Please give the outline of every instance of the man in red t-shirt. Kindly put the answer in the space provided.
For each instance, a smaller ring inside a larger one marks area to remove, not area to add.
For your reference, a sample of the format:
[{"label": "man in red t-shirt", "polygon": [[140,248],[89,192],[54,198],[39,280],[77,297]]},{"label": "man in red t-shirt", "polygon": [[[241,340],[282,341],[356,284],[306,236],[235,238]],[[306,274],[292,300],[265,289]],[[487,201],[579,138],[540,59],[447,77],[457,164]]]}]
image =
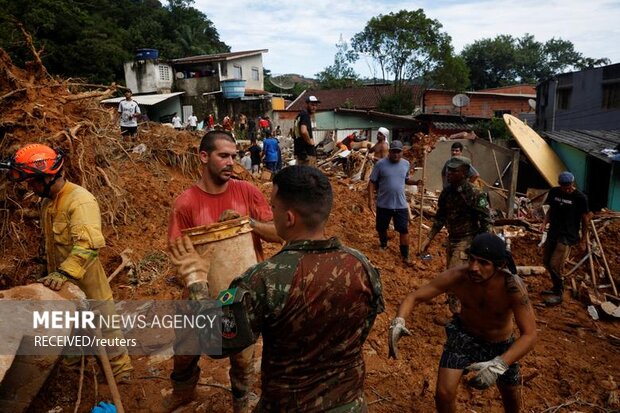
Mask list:
[{"label": "man in red t-shirt", "polygon": [[[217,223],[222,212],[226,210],[234,210],[242,216],[250,215],[256,255],[259,261],[263,260],[261,239],[270,242],[281,242],[275,230],[271,208],[262,193],[250,183],[231,179],[235,159],[237,152],[234,140],[229,133],[222,131],[210,131],[202,139],[199,151],[200,161],[203,168],[201,177],[193,186],[186,190],[175,200],[169,222],[168,233],[169,243],[180,237],[182,229]],[[200,370],[198,366],[200,355],[174,355],[174,367],[171,377],[173,388],[172,394],[164,400],[162,411],[171,411],[193,399],[195,386],[199,378]],[[230,358],[231,364],[230,374],[233,396],[234,413],[247,411],[247,402],[254,373],[253,359],[254,351],[253,346]]]}]

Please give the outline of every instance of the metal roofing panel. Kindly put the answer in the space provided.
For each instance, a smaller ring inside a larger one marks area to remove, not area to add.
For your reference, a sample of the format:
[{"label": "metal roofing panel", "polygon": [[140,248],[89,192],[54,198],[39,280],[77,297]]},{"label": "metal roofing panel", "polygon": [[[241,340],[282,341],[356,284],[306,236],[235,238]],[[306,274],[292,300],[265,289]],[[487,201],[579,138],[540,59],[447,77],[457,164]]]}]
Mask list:
[{"label": "metal roofing panel", "polygon": [[620,130],[563,130],[552,132],[543,132],[544,135],[555,141],[566,144],[607,162],[611,162],[610,158],[601,151],[604,149],[614,149],[620,145]]},{"label": "metal roofing panel", "polygon": [[[175,92],[173,93],[161,94],[139,95],[135,95],[131,98],[140,105],[145,106],[150,106],[155,105],[175,96],[180,95],[186,92]],[[116,98],[106,99],[100,102],[102,103],[118,103],[126,98],[123,97]]]}]

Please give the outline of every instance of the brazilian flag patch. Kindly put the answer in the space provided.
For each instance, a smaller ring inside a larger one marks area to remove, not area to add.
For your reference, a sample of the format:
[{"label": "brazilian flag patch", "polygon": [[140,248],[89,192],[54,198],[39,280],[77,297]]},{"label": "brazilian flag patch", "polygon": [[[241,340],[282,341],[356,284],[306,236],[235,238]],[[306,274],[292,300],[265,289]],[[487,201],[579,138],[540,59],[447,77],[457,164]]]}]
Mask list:
[{"label": "brazilian flag patch", "polygon": [[236,286],[235,288],[224,290],[220,292],[219,293],[216,300],[218,301],[223,305],[230,305],[234,302],[234,298],[236,294],[237,290]]}]

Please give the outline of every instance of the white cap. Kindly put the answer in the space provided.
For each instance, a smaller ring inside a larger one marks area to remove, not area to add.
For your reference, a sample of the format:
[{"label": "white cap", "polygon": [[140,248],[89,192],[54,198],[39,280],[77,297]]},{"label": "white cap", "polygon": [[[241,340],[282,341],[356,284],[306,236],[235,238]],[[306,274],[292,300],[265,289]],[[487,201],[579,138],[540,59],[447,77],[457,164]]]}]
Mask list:
[{"label": "white cap", "polygon": [[320,101],[316,96],[312,95],[306,98],[306,103],[320,103]]},{"label": "white cap", "polygon": [[389,136],[389,131],[388,129],[384,127],[380,127],[379,129],[378,127],[378,133],[381,133],[384,137],[385,135],[386,141]]}]

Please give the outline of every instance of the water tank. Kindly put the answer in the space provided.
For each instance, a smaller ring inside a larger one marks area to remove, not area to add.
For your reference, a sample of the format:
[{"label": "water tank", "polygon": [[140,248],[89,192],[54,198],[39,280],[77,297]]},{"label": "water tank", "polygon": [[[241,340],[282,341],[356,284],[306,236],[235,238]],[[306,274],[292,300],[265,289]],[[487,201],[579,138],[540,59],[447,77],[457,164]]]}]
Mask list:
[{"label": "water tank", "polygon": [[221,81],[221,87],[224,98],[229,99],[240,98],[244,96],[245,92],[245,88],[246,80],[233,79],[231,80],[227,80]]},{"label": "water tank", "polygon": [[136,50],[135,59],[138,60],[149,60],[149,59],[153,60],[158,58],[159,57],[159,53],[157,49],[141,48],[143,49],[138,49]]}]

